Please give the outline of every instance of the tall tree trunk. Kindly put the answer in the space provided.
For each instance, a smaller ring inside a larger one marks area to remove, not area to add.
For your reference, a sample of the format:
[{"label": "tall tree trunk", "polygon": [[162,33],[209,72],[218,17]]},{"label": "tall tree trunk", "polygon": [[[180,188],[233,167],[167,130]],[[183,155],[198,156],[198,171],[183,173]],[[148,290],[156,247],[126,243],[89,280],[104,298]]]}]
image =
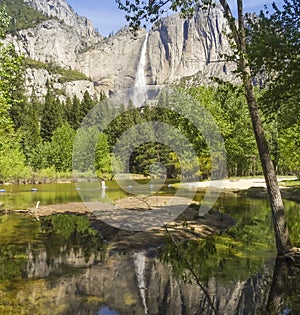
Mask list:
[{"label": "tall tree trunk", "polygon": [[242,74],[242,78],[244,86],[246,98],[258,149],[263,169],[265,179],[272,212],[274,230],[275,234],[277,250],[278,254],[283,254],[289,252],[291,249],[291,245],[289,237],[289,233],[285,218],[284,207],[276,176],[275,170],[269,151],[263,127],[254,93],[249,63],[246,56],[246,38],[244,25],[243,6],[243,0],[237,0],[238,14],[238,28],[236,25],[229,6],[226,0],[219,0],[224,10],[226,18],[228,19],[234,40],[237,46],[239,53],[239,69]]}]

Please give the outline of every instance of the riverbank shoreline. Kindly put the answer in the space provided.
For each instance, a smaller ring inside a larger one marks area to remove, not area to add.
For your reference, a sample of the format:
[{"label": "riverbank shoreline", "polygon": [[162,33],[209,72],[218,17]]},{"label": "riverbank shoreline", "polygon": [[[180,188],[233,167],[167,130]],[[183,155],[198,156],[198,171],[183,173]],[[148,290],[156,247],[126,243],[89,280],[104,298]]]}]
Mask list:
[{"label": "riverbank shoreline", "polygon": [[[242,178],[232,179],[216,180],[200,182],[188,183],[184,184],[187,188],[193,189],[200,192],[202,191],[206,191],[208,188],[213,190],[215,189],[223,193],[235,193],[245,195],[251,198],[268,198],[268,195],[264,178]],[[298,178],[291,176],[280,176],[277,178],[279,185],[280,190],[283,199],[292,200],[290,201],[300,202],[300,186],[286,186],[281,184],[281,182],[288,181],[294,181]]]},{"label": "riverbank shoreline", "polygon": [[[227,215],[214,209],[208,210],[205,215],[199,216],[199,204],[195,202],[189,205],[187,204],[184,212],[175,219],[164,226],[151,228],[151,230],[143,231],[133,231],[118,228],[104,222],[101,215],[97,215],[82,202],[71,202],[66,203],[47,205],[38,205],[29,209],[19,210],[1,210],[1,214],[14,214],[21,213],[25,215],[29,215],[35,220],[39,220],[43,217],[60,214],[73,215],[85,215],[90,221],[92,227],[99,231],[105,240],[109,242],[110,253],[115,253],[161,247],[169,233],[178,241],[190,239],[199,239],[210,235],[219,234],[233,227],[236,223],[234,219]],[[244,194],[248,197],[253,198],[267,198],[267,192],[262,178],[257,179],[247,179],[225,180],[225,184],[221,192],[223,194]],[[146,197],[146,200],[141,200],[137,197],[132,196],[118,200],[116,204],[119,209],[128,209],[137,213],[145,213],[150,210],[154,210],[165,205],[170,196],[153,196]],[[300,202],[300,187],[294,188],[286,187],[281,189],[284,198]],[[199,182],[196,188],[194,183],[190,183],[192,189],[196,189],[196,191],[204,191],[209,187],[215,187],[209,182]],[[104,204],[104,210],[109,211],[109,207],[105,209],[106,205]],[[133,212],[133,219],[135,215]]]},{"label": "riverbank shoreline", "polygon": [[[265,180],[263,177],[259,178],[255,177],[256,178],[244,178],[228,179],[216,180],[197,182],[185,183],[184,185],[191,188],[198,189],[211,187],[228,191],[240,191],[249,189],[253,187],[261,187],[266,188]],[[279,184],[282,182],[285,181],[290,181],[298,179],[293,176],[277,176],[277,180],[281,189],[285,189],[287,187]]]},{"label": "riverbank shoreline", "polygon": [[[33,219],[38,221],[43,217],[54,215],[82,215],[87,217],[91,223],[91,226],[98,231],[109,246],[109,255],[132,252],[139,250],[147,250],[161,247],[166,241],[167,236],[171,234],[173,239],[179,242],[186,240],[198,239],[212,235],[222,233],[235,225],[236,221],[227,214],[211,209],[207,211],[204,215],[199,216],[199,205],[195,203],[186,206],[186,209],[175,219],[162,226],[158,225],[150,229],[138,231],[129,230],[115,227],[103,221],[103,218],[87,208],[83,202],[73,202],[71,203],[52,205],[46,205],[25,210],[14,211],[14,210],[2,212],[5,213],[30,215]],[[134,211],[138,214],[152,211],[147,208],[152,201],[147,199],[147,203],[138,204],[138,208],[131,209],[130,221],[139,220]],[[122,203],[123,207],[132,204],[133,197],[125,198]],[[160,204],[165,203],[166,197],[160,196]]]},{"label": "riverbank shoreline", "polygon": [[[183,183],[182,186],[200,192],[204,192],[208,189],[214,190],[218,193],[233,194],[242,194],[252,198],[268,198],[267,194],[266,185],[263,177],[259,178],[242,178],[232,179],[216,180],[199,182]],[[46,216],[61,213],[84,214],[90,216],[91,212],[83,202],[71,202],[67,203],[62,203],[46,205],[35,205],[37,206],[26,209],[17,210],[5,209],[6,208],[0,209],[0,213],[27,213],[34,216]],[[300,186],[290,187],[280,185],[281,181],[293,181],[297,177],[287,176],[278,177],[278,180],[282,196],[285,199],[300,202]],[[131,208],[135,206],[139,198],[126,198],[123,200],[130,201],[129,204],[122,205],[119,201],[120,207]],[[162,201],[160,207],[168,201],[161,198],[162,196],[156,196],[156,203],[159,197]],[[147,206],[147,202],[143,202],[139,204],[139,208]],[[171,186],[176,188],[177,184]]]}]

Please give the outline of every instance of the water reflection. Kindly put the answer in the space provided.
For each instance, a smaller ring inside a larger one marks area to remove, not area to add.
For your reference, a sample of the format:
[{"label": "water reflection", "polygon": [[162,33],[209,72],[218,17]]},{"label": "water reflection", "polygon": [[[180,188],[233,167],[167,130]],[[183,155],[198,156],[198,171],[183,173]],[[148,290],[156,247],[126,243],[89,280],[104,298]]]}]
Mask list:
[{"label": "water reflection", "polygon": [[[74,183],[66,183],[64,184],[52,184],[30,185],[18,185],[0,186],[0,188],[5,188],[6,192],[0,195],[0,203],[6,210],[15,209],[26,209],[35,206],[38,201],[41,201],[41,205],[45,205],[62,203],[73,202],[81,201],[79,194]],[[31,189],[37,189],[35,191]]]},{"label": "water reflection", "polygon": [[[290,310],[292,314],[300,314],[300,269],[284,260],[275,260],[274,241],[269,215],[268,203],[264,200],[253,200],[242,197],[222,197],[216,206],[221,211],[229,213],[238,221],[238,225],[226,233],[205,239],[183,242],[174,246],[174,242],[169,242],[157,252],[142,250],[123,254],[110,251],[110,245],[102,234],[91,228],[88,220],[84,216],[66,215],[58,215],[42,219],[38,222],[28,217],[19,215],[5,215],[0,217],[0,314],[18,314],[97,315],[168,314],[173,315],[192,314],[218,314],[283,314]],[[300,233],[297,226],[300,207],[297,203],[288,203],[289,222],[293,233]]]},{"label": "water reflection", "polygon": [[281,258],[277,258],[275,262],[272,281],[268,298],[266,307],[266,311],[270,314],[277,313],[280,309],[280,314],[284,315],[291,314],[300,314],[300,264],[292,264],[285,259]]}]

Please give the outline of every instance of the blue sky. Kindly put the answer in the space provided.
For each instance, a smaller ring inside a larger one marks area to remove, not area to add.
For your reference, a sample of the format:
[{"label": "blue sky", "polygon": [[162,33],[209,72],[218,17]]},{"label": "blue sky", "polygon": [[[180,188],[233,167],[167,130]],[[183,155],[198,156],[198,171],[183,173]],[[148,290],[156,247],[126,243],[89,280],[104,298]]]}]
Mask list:
[{"label": "blue sky", "polygon": [[[116,32],[123,26],[127,24],[126,20],[124,17],[124,12],[118,9],[115,0],[66,0],[76,12],[80,15],[88,17],[103,36],[107,36],[112,32]],[[267,4],[271,9],[271,3],[275,2],[280,8],[284,0],[244,0],[244,5],[245,11],[252,12],[258,12],[262,9],[264,4]],[[235,11],[233,5],[237,1],[233,0],[229,0],[229,3],[232,4],[232,10]]]}]

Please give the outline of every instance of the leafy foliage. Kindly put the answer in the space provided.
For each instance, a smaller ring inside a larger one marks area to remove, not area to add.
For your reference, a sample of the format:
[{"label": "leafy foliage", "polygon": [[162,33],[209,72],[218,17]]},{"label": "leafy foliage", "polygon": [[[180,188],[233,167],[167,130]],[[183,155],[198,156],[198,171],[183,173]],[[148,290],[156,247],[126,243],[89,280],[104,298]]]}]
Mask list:
[{"label": "leafy foliage", "polygon": [[279,138],[279,143],[280,157],[281,157],[279,166],[284,173],[291,173],[296,175],[300,180],[300,138],[299,136],[300,132],[300,128],[298,123],[288,128],[283,131]]},{"label": "leafy foliage", "polygon": [[260,100],[264,110],[269,114],[279,112],[279,118],[284,125],[292,124],[299,121],[300,105],[299,91],[300,87],[300,57],[299,53],[300,49],[300,6],[299,0],[285,0],[282,11],[273,3],[273,7],[274,13],[264,12],[262,11],[256,19],[250,19],[250,26],[248,37],[249,42],[248,47],[248,51],[251,61],[251,68],[254,75],[261,75],[263,78],[263,85],[265,89],[265,93]]},{"label": "leafy foliage", "polygon": [[29,174],[29,170],[25,166],[25,157],[22,150],[20,145],[18,136],[15,132],[13,123],[9,115],[8,110],[9,107],[5,99],[0,95],[0,182],[5,182],[17,178],[27,177]]},{"label": "leafy foliage", "polygon": [[19,128],[21,125],[21,116],[22,108],[24,104],[24,75],[23,58],[17,55],[14,48],[13,44],[11,43],[6,44],[0,43],[0,90],[2,95],[6,100],[10,106],[10,114],[15,124],[16,128]]},{"label": "leafy foliage", "polygon": [[196,8],[201,4],[205,8],[209,5],[213,5],[213,1],[209,0],[184,0],[186,1],[178,0],[174,1],[166,0],[168,1],[163,0],[153,1],[135,0],[133,1],[115,0],[118,5],[119,9],[126,11],[126,18],[130,25],[132,29],[136,30],[144,23],[150,22],[151,23],[157,22],[160,17],[165,13],[171,10],[175,12],[180,11],[182,15],[188,17],[192,16]]},{"label": "leafy foliage", "polygon": [[56,171],[72,171],[72,160],[73,144],[75,136],[75,130],[71,128],[69,124],[65,123],[60,127],[56,128],[53,134],[50,148],[50,152],[49,157],[51,162],[49,163],[55,167]]},{"label": "leafy foliage", "polygon": [[273,124],[273,130],[278,134],[273,139],[275,146],[274,157],[280,171],[284,173],[292,173],[299,176],[299,143],[300,101],[299,93],[300,85],[300,18],[299,20],[300,11],[299,0],[285,0],[282,11],[273,3],[274,13],[271,14],[267,11],[262,11],[258,17],[249,19],[250,26],[248,34],[248,51],[251,61],[251,68],[254,75],[263,77],[262,86],[263,89],[259,101],[268,121],[270,125]]},{"label": "leafy foliage", "polygon": [[[18,134],[15,130],[15,126],[11,116],[12,111],[16,109],[17,106],[20,106],[19,89],[22,90],[22,72],[21,59],[16,54],[12,44],[5,45],[0,42],[0,124],[0,182],[8,181],[15,178],[26,177],[29,171],[25,166],[25,157],[21,148]],[[0,36],[3,36],[5,32],[5,27],[7,27],[8,19],[6,11],[2,8],[0,8]]]},{"label": "leafy foliage", "polygon": [[102,133],[98,136],[98,141],[96,146],[95,159],[95,167],[97,170],[97,176],[100,178],[104,179],[108,177],[109,176],[107,175],[112,173],[111,166],[111,160],[110,149],[108,143],[108,138],[106,134]]}]

